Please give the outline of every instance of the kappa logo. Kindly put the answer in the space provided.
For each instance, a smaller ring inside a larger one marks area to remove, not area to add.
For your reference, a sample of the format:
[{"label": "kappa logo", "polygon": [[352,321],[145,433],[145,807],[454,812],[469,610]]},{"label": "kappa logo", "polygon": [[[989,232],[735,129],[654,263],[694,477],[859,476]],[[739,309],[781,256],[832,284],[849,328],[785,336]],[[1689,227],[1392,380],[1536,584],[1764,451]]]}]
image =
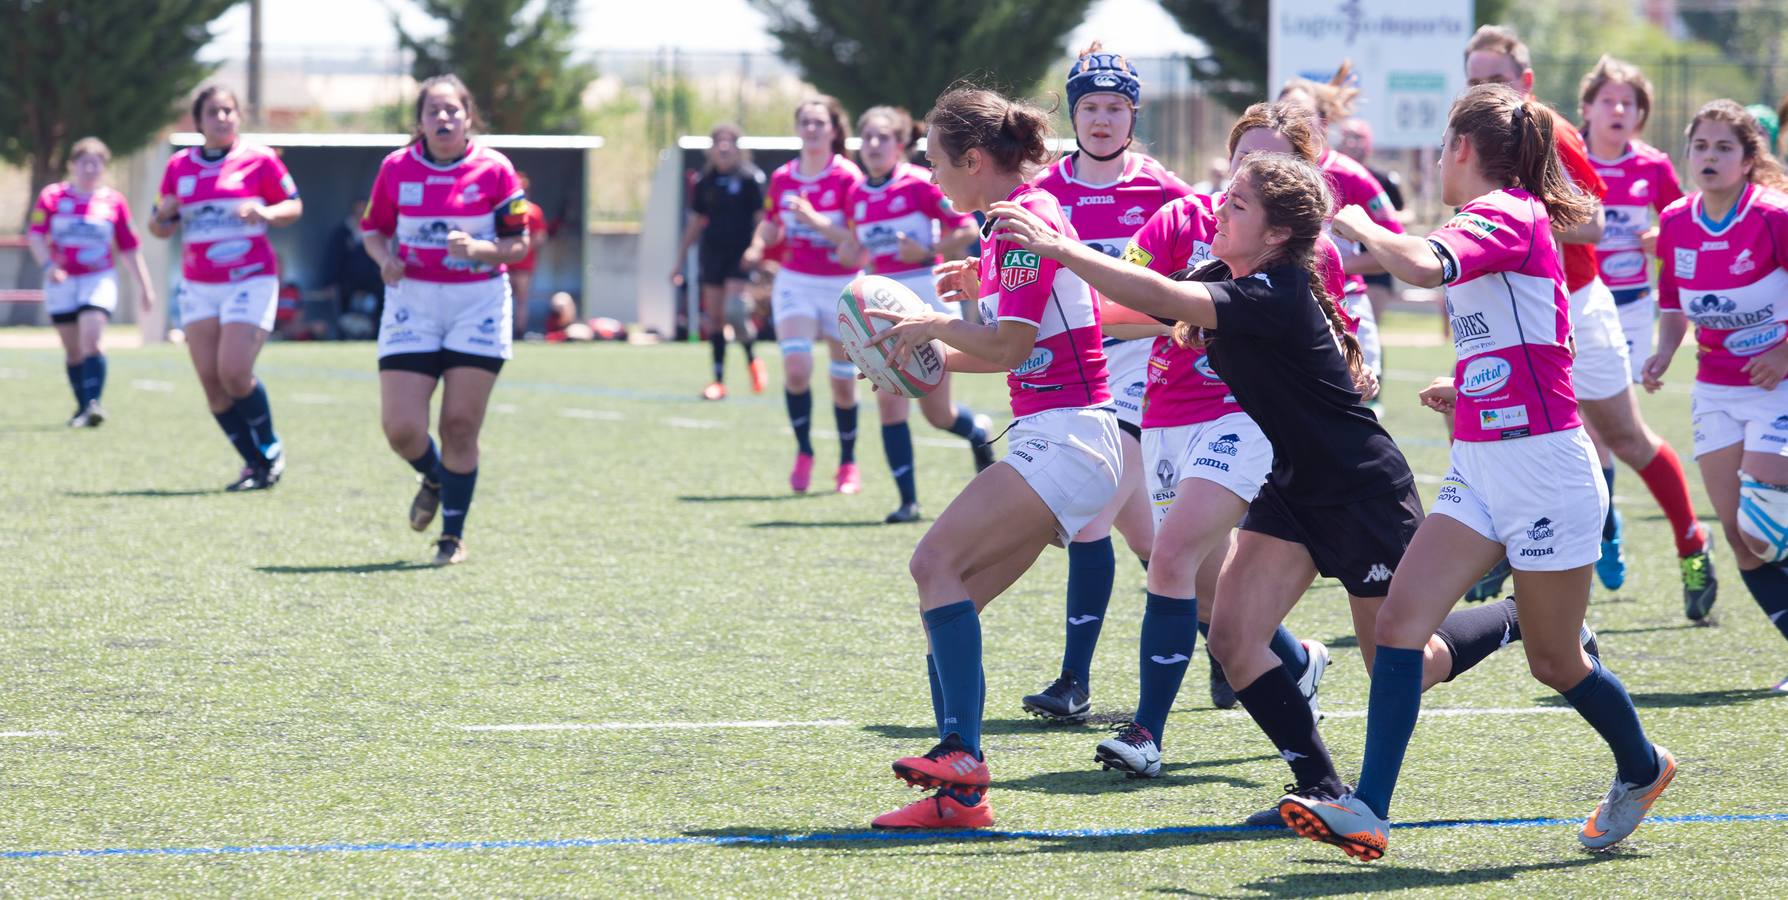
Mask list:
[{"label": "kappa logo", "polygon": [[1531,540],[1538,541],[1548,540],[1556,536],[1550,518],[1542,517],[1534,522],[1528,531],[1528,535]]},{"label": "kappa logo", "polygon": [[1388,566],[1381,563],[1372,565],[1369,569],[1364,580],[1365,583],[1372,583],[1387,582],[1391,580],[1393,572]]},{"label": "kappa logo", "polygon": [[1210,452],[1234,456],[1238,453],[1238,444],[1241,439],[1238,434],[1223,434],[1208,444]]}]

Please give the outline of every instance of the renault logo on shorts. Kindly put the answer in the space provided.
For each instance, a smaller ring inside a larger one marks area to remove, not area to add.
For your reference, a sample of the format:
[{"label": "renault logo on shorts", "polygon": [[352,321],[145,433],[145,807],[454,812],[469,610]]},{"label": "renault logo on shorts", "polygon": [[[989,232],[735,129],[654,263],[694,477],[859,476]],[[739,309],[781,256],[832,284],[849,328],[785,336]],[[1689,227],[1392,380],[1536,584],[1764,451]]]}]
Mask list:
[{"label": "renault logo on shorts", "polygon": [[1162,489],[1171,488],[1175,482],[1175,466],[1169,461],[1164,459],[1157,462],[1156,473]]}]

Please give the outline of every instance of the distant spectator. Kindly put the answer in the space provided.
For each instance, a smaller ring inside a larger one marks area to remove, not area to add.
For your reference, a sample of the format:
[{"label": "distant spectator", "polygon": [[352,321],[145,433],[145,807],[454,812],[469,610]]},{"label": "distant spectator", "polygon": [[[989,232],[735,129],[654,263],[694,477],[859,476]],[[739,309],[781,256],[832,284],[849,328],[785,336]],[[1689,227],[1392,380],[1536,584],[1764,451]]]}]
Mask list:
[{"label": "distant spectator", "polygon": [[1374,167],[1370,160],[1372,153],[1372,133],[1369,123],[1362,118],[1354,117],[1346,120],[1339,125],[1337,150],[1364,166],[1380,183],[1395,210],[1402,211],[1405,207],[1405,200],[1401,190],[1400,177],[1397,173]]},{"label": "distant spectator", "polygon": [[[509,264],[508,270],[514,307],[514,336],[523,337],[528,333],[529,311],[529,301],[536,264],[538,250],[544,243],[549,234],[549,228],[542,209],[531,200],[527,200],[526,222],[530,238],[527,255],[518,262]],[[531,183],[526,172],[517,172],[524,191],[531,191]]]},{"label": "distant spectator", "polygon": [[379,268],[365,250],[360,222],[367,204],[363,198],[354,202],[346,219],[336,224],[328,239],[323,270],[329,286],[335,291],[337,306],[335,311],[344,336],[372,337],[382,316],[384,300],[384,287]]},{"label": "distant spectator", "polygon": [[1222,191],[1228,179],[1229,161],[1224,157],[1215,157],[1210,160],[1205,179],[1192,185],[1192,190],[1196,193],[1202,195],[1213,195]]}]

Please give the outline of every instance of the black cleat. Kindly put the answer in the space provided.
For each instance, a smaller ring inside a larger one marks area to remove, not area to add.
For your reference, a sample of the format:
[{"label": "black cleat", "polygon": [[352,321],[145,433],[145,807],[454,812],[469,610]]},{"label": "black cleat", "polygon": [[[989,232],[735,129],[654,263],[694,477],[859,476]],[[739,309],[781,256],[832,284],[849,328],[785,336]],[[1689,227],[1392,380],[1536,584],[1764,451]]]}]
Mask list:
[{"label": "black cleat", "polygon": [[903,504],[884,519],[884,524],[901,524],[919,522],[922,517],[919,505],[915,502]]},{"label": "black cleat", "polygon": [[1589,656],[1599,659],[1599,644],[1596,633],[1585,624],[1580,627],[1580,642],[1584,650]]},{"label": "black cleat", "polygon": [[1086,722],[1090,712],[1089,692],[1078,683],[1072,673],[1064,671],[1056,681],[1039,693],[1027,696],[1022,699],[1023,708],[1034,715],[1056,723],[1079,724]]},{"label": "black cleat", "polygon": [[[1210,693],[1213,706],[1218,709],[1232,709],[1237,705],[1238,701],[1233,689],[1227,681],[1226,676],[1213,654],[1209,657],[1210,665]],[[1274,816],[1278,815],[1275,807]]]},{"label": "black cleat", "polygon": [[1705,622],[1717,597],[1717,583],[1714,566],[1711,557],[1711,539],[1702,551],[1680,560],[1683,589],[1685,615],[1690,621]]},{"label": "black cleat", "polygon": [[1464,596],[1465,602],[1481,602],[1498,597],[1501,593],[1504,584],[1512,572],[1506,557],[1497,562]]},{"label": "black cleat", "polygon": [[426,477],[420,478],[420,484],[409,511],[409,522],[412,529],[419,532],[427,529],[435,518],[440,504],[440,484],[428,481]]}]

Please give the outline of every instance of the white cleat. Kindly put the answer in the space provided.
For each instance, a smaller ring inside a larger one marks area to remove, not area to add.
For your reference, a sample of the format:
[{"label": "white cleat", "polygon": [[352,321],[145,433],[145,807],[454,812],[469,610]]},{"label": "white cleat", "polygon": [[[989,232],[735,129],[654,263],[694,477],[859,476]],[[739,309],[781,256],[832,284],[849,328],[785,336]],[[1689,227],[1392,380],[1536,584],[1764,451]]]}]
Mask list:
[{"label": "white cleat", "polygon": [[1117,728],[1117,734],[1101,742],[1095,750],[1095,760],[1101,764],[1102,769],[1125,771],[1130,778],[1153,778],[1159,776],[1161,767],[1161,755],[1153,735],[1144,726],[1131,722]]},{"label": "white cleat", "polygon": [[1319,641],[1312,639],[1301,640],[1309,658],[1308,664],[1298,680],[1298,688],[1308,702],[1313,716],[1318,722],[1323,718],[1319,708],[1318,694],[1322,678],[1330,661],[1330,655],[1325,645]]}]

